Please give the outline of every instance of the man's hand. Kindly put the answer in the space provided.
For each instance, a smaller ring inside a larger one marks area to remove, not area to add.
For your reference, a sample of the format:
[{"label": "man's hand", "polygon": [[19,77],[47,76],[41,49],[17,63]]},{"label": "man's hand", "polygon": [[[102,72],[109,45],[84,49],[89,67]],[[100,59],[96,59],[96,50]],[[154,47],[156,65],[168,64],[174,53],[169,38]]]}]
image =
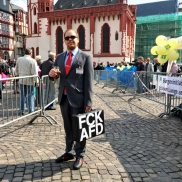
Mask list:
[{"label": "man's hand", "polygon": [[91,106],[85,106],[85,112],[87,112],[91,111]]},{"label": "man's hand", "polygon": [[58,74],[58,70],[54,69],[51,69],[49,73],[49,76],[54,78],[55,77],[59,75],[60,74],[60,70]]}]

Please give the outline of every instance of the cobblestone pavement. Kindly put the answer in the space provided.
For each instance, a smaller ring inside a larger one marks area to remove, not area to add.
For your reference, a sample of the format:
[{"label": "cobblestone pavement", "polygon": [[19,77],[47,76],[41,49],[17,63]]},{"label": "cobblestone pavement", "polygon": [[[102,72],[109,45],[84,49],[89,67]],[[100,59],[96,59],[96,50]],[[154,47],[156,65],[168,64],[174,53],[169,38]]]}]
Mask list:
[{"label": "cobblestone pavement", "polygon": [[27,124],[31,117],[29,117],[19,122],[0,129],[0,181],[5,182],[37,181],[72,182],[78,182],[82,181],[87,182],[128,182],[132,181],[139,182],[145,181],[152,182],[178,182],[182,181],[182,123],[176,118],[169,117],[161,118],[155,117],[163,110],[162,106],[146,99],[136,100],[132,100],[129,105],[127,101],[132,95],[115,92],[113,95],[110,88],[103,88],[99,85],[94,87],[95,91],[94,98],[94,108],[100,108],[104,109],[105,115],[106,134],[88,140],[87,145],[87,150],[84,164],[82,168],[76,171],[72,170],[73,161],[57,164],[54,161],[56,158],[64,153],[65,144],[64,139],[64,131],[59,106],[56,106],[57,111],[45,111],[54,117],[60,124],[51,126],[44,118],[37,118],[35,122],[31,125]]}]

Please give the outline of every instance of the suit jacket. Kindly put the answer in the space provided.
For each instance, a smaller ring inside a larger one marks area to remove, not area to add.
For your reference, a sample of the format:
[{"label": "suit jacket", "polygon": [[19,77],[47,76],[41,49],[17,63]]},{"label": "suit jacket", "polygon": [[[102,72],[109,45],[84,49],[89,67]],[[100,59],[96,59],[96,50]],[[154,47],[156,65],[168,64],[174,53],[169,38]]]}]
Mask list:
[{"label": "suit jacket", "polygon": [[[60,72],[61,70],[60,78],[59,89],[58,102],[61,103],[62,97],[64,93],[63,94],[64,86],[66,89],[67,97],[72,107],[77,108],[81,108],[85,106],[92,106],[93,83],[93,63],[90,56],[84,52],[83,52],[79,49],[74,61],[71,66],[69,73],[66,76],[65,69],[65,62],[66,52],[62,53],[59,55],[57,57],[54,64],[55,66],[59,66]],[[79,74],[75,72],[78,68],[82,68],[83,70],[83,74]]]},{"label": "suit jacket", "polygon": [[41,77],[44,75],[48,75],[50,70],[53,68],[54,63],[51,59],[47,59],[49,60],[44,61],[39,67],[41,71],[40,76]]}]

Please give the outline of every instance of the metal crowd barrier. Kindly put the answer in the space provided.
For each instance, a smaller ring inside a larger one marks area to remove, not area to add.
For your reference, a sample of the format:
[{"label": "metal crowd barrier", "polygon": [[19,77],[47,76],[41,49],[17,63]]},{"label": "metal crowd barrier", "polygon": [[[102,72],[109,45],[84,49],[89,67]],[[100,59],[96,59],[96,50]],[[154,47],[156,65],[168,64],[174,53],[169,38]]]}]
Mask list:
[{"label": "metal crowd barrier", "polygon": [[[133,97],[129,101],[136,98],[143,97],[147,99],[151,100],[157,103],[164,105],[164,113],[163,111],[160,115],[159,113],[159,117],[163,117],[165,115],[170,115],[172,108],[175,108],[180,110],[182,109],[178,107],[181,102],[182,104],[182,98],[178,96],[169,94],[167,93],[161,92],[157,90],[158,86],[161,86],[158,81],[159,76],[166,76],[170,77],[172,76],[168,73],[160,72],[136,72],[135,75],[135,84],[136,91]],[[172,77],[181,77],[182,75],[182,74],[176,73],[178,74],[173,74]]]},{"label": "metal crowd barrier", "polygon": [[134,83],[134,72],[132,71],[123,71],[113,70],[115,71],[109,70],[95,70],[94,73],[94,79],[96,84],[102,84],[104,89],[104,87],[107,87],[113,88],[113,92],[118,91],[118,90],[124,93],[127,89],[128,90],[133,93],[135,92]]},{"label": "metal crowd barrier", "polygon": [[[182,102],[182,97],[161,92],[157,90],[158,86],[158,77],[162,75],[163,76],[170,76],[172,75],[162,72],[147,72],[143,71],[141,72],[121,71],[117,71],[95,70],[94,73],[94,77],[96,84],[103,84],[103,87],[112,87],[114,88],[113,92],[115,91],[119,91],[123,93],[127,92],[132,94],[133,97],[128,100],[128,102],[130,102],[134,99],[139,99],[142,97],[151,100],[164,106],[164,112],[162,112],[159,116],[159,117],[163,117],[164,115],[168,115],[170,114],[172,109],[174,108],[178,109],[182,111],[182,108],[179,108],[179,106]],[[177,73],[179,74],[174,74],[171,76],[176,77],[181,77],[182,80],[182,74]]]},{"label": "metal crowd barrier", "polygon": [[[44,96],[45,91],[48,91],[49,86],[54,82],[49,79],[48,80],[48,75],[43,77],[41,79],[37,76],[15,77],[0,79],[0,127],[3,127],[10,124],[18,121],[28,116],[34,116],[29,123],[31,123],[38,117],[44,117],[50,124],[54,124],[53,123],[50,119],[52,119],[57,125],[58,123],[52,116],[48,115],[45,114],[45,108],[49,105],[57,100],[56,95],[58,82],[57,81],[54,85],[55,89],[55,94],[54,98],[49,99],[49,104],[47,101],[45,105],[45,95]],[[35,81],[35,79],[38,84],[34,84],[28,85],[31,83]],[[22,96],[26,94],[26,97]],[[25,102],[24,107],[23,106],[23,102],[24,104]],[[48,93],[47,95],[46,97],[48,97]]]}]

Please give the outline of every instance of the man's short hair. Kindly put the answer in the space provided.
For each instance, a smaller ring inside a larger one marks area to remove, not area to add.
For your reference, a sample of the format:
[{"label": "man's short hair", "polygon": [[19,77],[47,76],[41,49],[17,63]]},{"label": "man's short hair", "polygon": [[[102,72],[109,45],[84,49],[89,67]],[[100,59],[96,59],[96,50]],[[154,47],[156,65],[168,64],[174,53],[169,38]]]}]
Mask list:
[{"label": "man's short hair", "polygon": [[67,29],[64,33],[64,37],[65,39],[65,34],[69,31],[74,31],[76,34],[77,38],[79,38],[79,35],[77,31],[73,29]]},{"label": "man's short hair", "polygon": [[142,59],[140,60],[144,61],[144,58],[141,56],[140,56],[136,59]]},{"label": "man's short hair", "polygon": [[50,51],[48,56],[51,60],[52,59],[57,55],[55,53],[51,52]]},{"label": "man's short hair", "polygon": [[25,51],[25,55],[30,55],[32,53],[32,49],[30,48],[26,48]]}]

